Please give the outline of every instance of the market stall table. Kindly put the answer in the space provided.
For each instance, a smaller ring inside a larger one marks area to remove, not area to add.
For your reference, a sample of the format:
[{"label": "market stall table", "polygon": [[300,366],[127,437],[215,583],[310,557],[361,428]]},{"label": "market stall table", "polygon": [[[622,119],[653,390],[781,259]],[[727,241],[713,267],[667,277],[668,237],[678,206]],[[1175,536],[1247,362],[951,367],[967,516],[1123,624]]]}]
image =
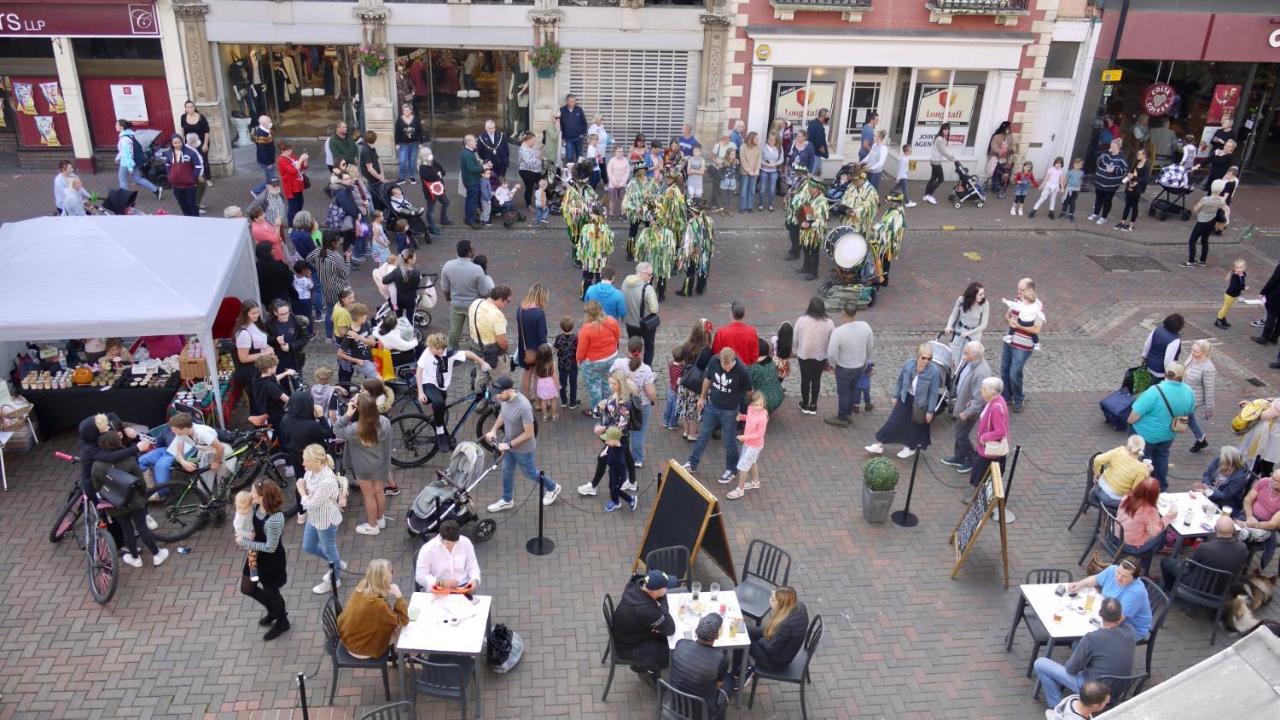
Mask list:
[{"label": "market stall table", "polygon": [[[417,654],[441,654],[467,656],[475,658],[476,696],[475,718],[480,718],[482,708],[483,648],[489,632],[489,622],[492,596],[473,595],[471,601],[461,594],[436,594],[428,592],[414,592],[409,605],[410,618],[417,617],[402,629],[396,642],[397,653],[402,656]],[[400,665],[402,690],[408,698],[406,675],[407,657]]]},{"label": "market stall table", "polygon": [[1157,502],[1157,508],[1162,516],[1175,506],[1177,510],[1177,516],[1169,527],[1174,529],[1176,537],[1171,556],[1176,558],[1187,540],[1212,536],[1216,520],[1221,511],[1216,505],[1200,493],[1185,492],[1183,493],[1161,493]]},{"label": "market stall table", "polygon": [[85,418],[95,414],[115,412],[122,420],[152,427],[166,422],[168,405],[177,392],[182,379],[174,372],[165,385],[158,387],[127,387],[128,374],[111,387],[72,387],[61,389],[23,389],[19,393],[32,403],[41,429],[49,436],[74,428]]},{"label": "market stall table", "polygon": [[[691,592],[667,592],[668,608],[676,624],[676,632],[668,638],[669,646],[673,651],[679,639],[694,639],[694,633],[701,618],[705,615],[714,612],[721,614],[725,619],[718,638],[712,646],[729,652],[740,650],[746,653],[751,643],[736,594],[732,589],[720,589],[714,598],[709,590],[704,589],[700,592],[698,600],[694,601]],[[746,668],[750,660],[745,656],[739,669],[738,686],[739,691],[734,697],[735,707],[739,706],[744,685]]]},{"label": "market stall table", "polygon": [[[1019,586],[1020,597],[1006,641],[1006,651],[1011,650],[1014,636],[1029,606],[1034,616],[1039,619],[1049,638],[1044,657],[1051,657],[1054,647],[1060,645],[1068,646],[1088,633],[1102,627],[1100,616],[1101,596],[1094,588],[1078,592],[1075,597],[1066,596],[1068,603],[1060,621],[1055,621],[1054,616],[1060,600],[1057,590],[1063,583],[1048,583],[1044,584],[1024,584]],[[1086,612],[1086,600],[1092,596],[1092,607]]]}]

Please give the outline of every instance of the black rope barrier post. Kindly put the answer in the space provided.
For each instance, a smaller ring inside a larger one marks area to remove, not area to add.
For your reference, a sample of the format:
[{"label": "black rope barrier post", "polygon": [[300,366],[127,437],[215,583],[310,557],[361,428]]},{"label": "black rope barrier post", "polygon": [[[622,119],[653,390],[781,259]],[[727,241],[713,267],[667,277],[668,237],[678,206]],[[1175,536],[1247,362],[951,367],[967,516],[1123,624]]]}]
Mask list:
[{"label": "black rope barrier post", "polygon": [[896,511],[891,514],[891,518],[894,523],[902,527],[914,527],[918,525],[919,521],[917,516],[910,512],[910,508],[921,451],[917,450],[913,457],[913,461],[908,491],[904,507],[902,510]]},{"label": "black rope barrier post", "polygon": [[546,481],[545,472],[539,470],[538,533],[536,537],[529,539],[526,544],[527,551],[536,556],[543,556],[553,553],[555,546],[554,540],[544,536],[544,512],[545,506],[543,502],[546,490],[545,485]]},{"label": "black rope barrier post", "polygon": [[299,690],[302,715],[304,720],[309,720],[309,712],[306,693],[305,682],[305,673],[299,672],[296,677]]},{"label": "black rope barrier post", "polygon": [[1012,459],[1009,463],[1008,470],[1004,477],[1005,511],[1005,524],[1013,524],[1016,518],[1014,514],[1008,506],[1012,484],[1021,450],[1021,445],[1015,446]]}]

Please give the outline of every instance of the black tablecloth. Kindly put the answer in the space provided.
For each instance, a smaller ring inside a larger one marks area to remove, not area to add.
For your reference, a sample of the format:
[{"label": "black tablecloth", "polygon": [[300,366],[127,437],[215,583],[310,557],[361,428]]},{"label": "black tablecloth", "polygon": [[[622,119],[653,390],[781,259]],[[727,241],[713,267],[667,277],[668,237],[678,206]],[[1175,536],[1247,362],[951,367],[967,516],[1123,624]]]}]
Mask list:
[{"label": "black tablecloth", "polygon": [[165,423],[167,407],[177,391],[180,380],[175,374],[174,380],[169,386],[158,388],[71,388],[56,390],[22,390],[21,394],[32,403],[43,434],[50,436],[74,428],[88,416],[99,413],[115,412],[124,421],[153,427]]}]

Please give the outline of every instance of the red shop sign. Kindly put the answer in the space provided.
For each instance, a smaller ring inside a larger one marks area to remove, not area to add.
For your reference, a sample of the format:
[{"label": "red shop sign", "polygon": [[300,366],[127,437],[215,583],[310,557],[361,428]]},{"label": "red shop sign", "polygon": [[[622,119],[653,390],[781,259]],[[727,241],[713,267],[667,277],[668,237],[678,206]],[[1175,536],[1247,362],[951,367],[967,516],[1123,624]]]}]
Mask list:
[{"label": "red shop sign", "polygon": [[1164,116],[1173,106],[1177,98],[1176,91],[1170,85],[1163,83],[1156,83],[1149,86],[1145,91],[1143,97],[1143,106],[1146,113],[1154,117]]},{"label": "red shop sign", "polygon": [[83,37],[159,37],[159,30],[154,1],[100,0],[92,2],[70,2],[59,0],[21,1],[0,1],[0,37],[43,37],[60,36]]}]

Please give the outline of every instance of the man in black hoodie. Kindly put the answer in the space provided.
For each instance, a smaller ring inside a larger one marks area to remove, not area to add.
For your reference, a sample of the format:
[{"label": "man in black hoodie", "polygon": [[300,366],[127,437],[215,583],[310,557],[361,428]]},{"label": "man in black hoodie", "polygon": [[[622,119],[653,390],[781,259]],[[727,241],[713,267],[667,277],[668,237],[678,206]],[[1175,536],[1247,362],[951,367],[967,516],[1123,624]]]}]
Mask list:
[{"label": "man in black hoodie", "polygon": [[659,570],[652,570],[644,575],[634,575],[624,590],[613,615],[612,624],[614,648],[619,658],[627,658],[633,671],[653,674],[668,667],[670,658],[667,638],[675,633],[676,625],[669,612],[666,594],[668,589],[677,585],[680,580]]},{"label": "man in black hoodie", "polygon": [[309,390],[300,390],[293,393],[288,399],[280,425],[281,442],[288,453],[297,478],[301,478],[305,473],[302,463],[303,450],[310,444],[323,444],[335,436],[328,424],[319,419],[320,412],[314,402]]},{"label": "man in black hoodie", "polygon": [[697,406],[703,417],[699,434],[685,467],[692,472],[696,471],[701,456],[716,429],[721,429],[726,455],[725,470],[718,480],[722,485],[736,481],[736,469],[739,457],[739,449],[736,438],[737,415],[746,411],[748,397],[753,388],[749,373],[732,348],[725,347],[707,365]]}]

